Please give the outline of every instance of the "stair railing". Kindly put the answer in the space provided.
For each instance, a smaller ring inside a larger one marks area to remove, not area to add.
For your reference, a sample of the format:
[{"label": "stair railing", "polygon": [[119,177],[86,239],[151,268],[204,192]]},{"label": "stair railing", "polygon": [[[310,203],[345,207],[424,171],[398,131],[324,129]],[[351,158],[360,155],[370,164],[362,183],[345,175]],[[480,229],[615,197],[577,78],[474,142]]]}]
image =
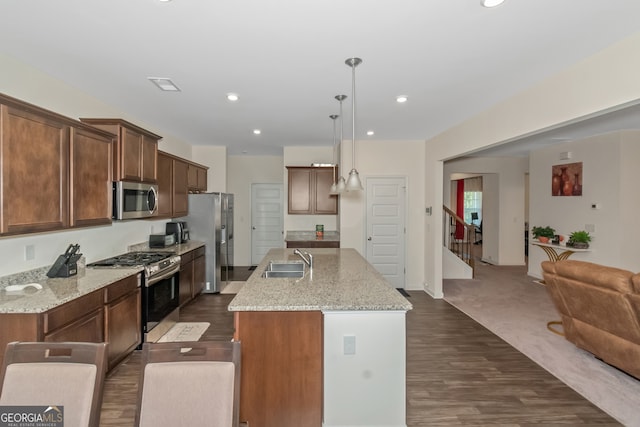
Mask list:
[{"label": "stair railing", "polygon": [[443,215],[443,245],[472,267],[474,267],[474,259],[472,253],[472,245],[475,240],[475,227],[471,224],[467,223],[448,207],[443,205],[444,214]]}]

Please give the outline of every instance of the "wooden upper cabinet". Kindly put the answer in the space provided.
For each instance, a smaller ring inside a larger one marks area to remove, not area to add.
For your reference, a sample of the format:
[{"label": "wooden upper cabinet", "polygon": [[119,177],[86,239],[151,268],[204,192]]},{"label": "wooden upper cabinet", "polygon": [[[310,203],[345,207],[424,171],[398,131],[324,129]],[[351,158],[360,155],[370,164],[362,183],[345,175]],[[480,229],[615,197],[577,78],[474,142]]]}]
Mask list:
[{"label": "wooden upper cabinet", "polygon": [[2,170],[2,216],[0,232],[4,234],[14,234],[46,231],[64,228],[69,225],[69,180],[68,176],[69,164],[69,125],[50,117],[12,106],[2,105],[0,135]]},{"label": "wooden upper cabinet", "polygon": [[188,168],[188,188],[190,192],[207,192],[207,172],[208,168],[202,166],[189,163]]},{"label": "wooden upper cabinet", "polygon": [[113,150],[114,165],[113,172],[113,180],[138,181],[153,183],[157,182],[157,146],[161,137],[126,121],[121,119],[81,118],[81,121],[114,134],[118,137]]},{"label": "wooden upper cabinet", "polygon": [[0,233],[5,235],[60,230],[65,228],[111,223],[112,205],[112,144],[114,135],[28,103],[0,94],[0,119],[1,173],[2,177]]},{"label": "wooden upper cabinet", "polygon": [[113,138],[102,134],[84,129],[71,128],[71,199],[70,203],[71,209],[71,226],[75,227],[108,224],[112,221],[112,148]]},{"label": "wooden upper cabinet", "polygon": [[338,211],[338,200],[337,196],[329,194],[331,186],[333,182],[333,168],[329,167],[306,167],[288,166],[288,214],[328,214],[335,215]]},{"label": "wooden upper cabinet", "polygon": [[164,152],[158,151],[158,217],[175,217],[186,216],[188,213],[188,163],[180,158]]},{"label": "wooden upper cabinet", "polygon": [[162,152],[158,152],[157,162],[158,170],[158,177],[157,181],[158,187],[158,217],[171,217],[173,213],[173,158],[170,156]]}]

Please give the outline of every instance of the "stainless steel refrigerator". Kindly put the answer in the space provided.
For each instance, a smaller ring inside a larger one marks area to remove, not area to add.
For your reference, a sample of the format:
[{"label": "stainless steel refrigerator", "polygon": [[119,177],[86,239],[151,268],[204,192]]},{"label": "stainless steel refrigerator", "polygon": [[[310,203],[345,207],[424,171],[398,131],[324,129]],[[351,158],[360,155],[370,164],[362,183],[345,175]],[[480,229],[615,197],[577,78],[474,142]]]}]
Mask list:
[{"label": "stainless steel refrigerator", "polygon": [[233,204],[234,198],[232,193],[211,193],[189,194],[189,215],[184,218],[189,228],[190,239],[202,241],[206,244],[206,285],[203,293],[218,293],[229,280],[234,261],[233,254],[234,249],[233,238]]}]

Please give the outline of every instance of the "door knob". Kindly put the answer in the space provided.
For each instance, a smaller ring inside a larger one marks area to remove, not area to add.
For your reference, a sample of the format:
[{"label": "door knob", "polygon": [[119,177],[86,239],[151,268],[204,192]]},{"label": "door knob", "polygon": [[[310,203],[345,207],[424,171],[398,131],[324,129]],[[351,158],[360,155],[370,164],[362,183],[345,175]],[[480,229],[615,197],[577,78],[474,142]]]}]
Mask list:
[{"label": "door knob", "polygon": [[368,237],[368,241],[371,241],[372,239],[372,237]]},{"label": "door knob", "polygon": [[254,226],[252,226],[252,230],[255,230],[257,228]]}]

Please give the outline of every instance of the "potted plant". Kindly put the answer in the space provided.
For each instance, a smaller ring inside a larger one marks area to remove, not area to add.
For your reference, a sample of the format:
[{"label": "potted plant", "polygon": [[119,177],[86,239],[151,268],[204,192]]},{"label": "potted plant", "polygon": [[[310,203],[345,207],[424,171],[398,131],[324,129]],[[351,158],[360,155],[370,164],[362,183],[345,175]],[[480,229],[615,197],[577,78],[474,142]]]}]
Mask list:
[{"label": "potted plant", "polygon": [[534,239],[538,239],[542,243],[547,243],[555,237],[555,229],[549,226],[542,227],[538,226],[534,226],[532,229],[532,234]]},{"label": "potted plant", "polygon": [[578,231],[575,231],[570,234],[569,239],[566,244],[568,247],[572,247],[578,249],[587,249],[591,240],[591,236],[590,236],[589,232],[582,230]]}]

